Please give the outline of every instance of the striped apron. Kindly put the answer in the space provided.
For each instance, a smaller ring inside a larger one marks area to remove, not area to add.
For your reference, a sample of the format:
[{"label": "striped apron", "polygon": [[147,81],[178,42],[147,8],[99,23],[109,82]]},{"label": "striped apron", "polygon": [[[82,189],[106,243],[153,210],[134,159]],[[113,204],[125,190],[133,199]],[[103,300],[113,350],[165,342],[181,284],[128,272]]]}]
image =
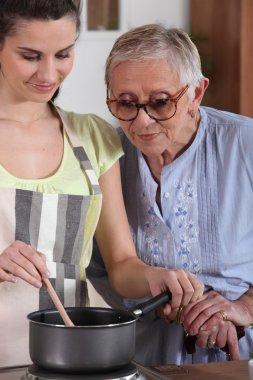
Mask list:
[{"label": "striped apron", "polygon": [[[0,253],[16,240],[20,240],[28,244],[46,255],[47,264],[50,274],[50,280],[57,292],[59,297],[65,306],[84,306],[89,303],[85,278],[85,269],[88,265],[90,248],[100,213],[102,198],[98,182],[90,162],[73,129],[68,125],[68,121],[64,119],[64,115],[60,114],[64,128],[69,138],[76,156],[80,163],[90,188],[90,195],[86,196],[61,194],[52,194],[5,188],[0,188]],[[19,278],[17,283],[0,282],[0,367],[25,365],[31,362],[29,355],[28,326],[27,314],[36,310],[54,307],[46,289],[45,288],[37,289]]]}]

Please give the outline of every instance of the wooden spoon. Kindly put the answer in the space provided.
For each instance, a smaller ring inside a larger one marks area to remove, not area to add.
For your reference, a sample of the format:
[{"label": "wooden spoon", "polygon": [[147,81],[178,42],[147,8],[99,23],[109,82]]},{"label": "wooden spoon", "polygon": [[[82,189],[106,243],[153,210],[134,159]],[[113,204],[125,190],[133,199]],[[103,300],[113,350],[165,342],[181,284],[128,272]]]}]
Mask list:
[{"label": "wooden spoon", "polygon": [[55,306],[59,312],[66,326],[74,326],[73,322],[72,322],[67,313],[60,300],[51,283],[49,279],[47,278],[43,278],[43,281]]}]

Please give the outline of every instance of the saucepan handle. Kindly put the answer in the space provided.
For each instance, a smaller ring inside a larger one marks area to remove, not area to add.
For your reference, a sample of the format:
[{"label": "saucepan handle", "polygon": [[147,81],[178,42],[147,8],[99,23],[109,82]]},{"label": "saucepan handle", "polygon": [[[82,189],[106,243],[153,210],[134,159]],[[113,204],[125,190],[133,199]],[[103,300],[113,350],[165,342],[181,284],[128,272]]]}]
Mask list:
[{"label": "saucepan handle", "polygon": [[147,301],[143,303],[137,305],[135,308],[132,312],[135,316],[139,316],[148,314],[149,312],[154,310],[155,309],[159,306],[169,302],[171,300],[172,296],[171,292],[170,291],[166,291],[156,296],[151,298]]}]

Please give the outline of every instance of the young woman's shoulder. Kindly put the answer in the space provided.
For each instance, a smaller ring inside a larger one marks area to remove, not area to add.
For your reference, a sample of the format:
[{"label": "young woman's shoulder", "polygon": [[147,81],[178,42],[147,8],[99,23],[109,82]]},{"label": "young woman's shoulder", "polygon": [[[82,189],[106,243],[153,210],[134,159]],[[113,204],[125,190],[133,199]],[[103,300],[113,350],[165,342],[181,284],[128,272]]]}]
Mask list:
[{"label": "young woman's shoulder", "polygon": [[60,110],[61,114],[63,114],[65,119],[78,135],[79,139],[94,167],[94,166],[98,166],[98,174],[99,176],[108,170],[114,163],[117,160],[121,157],[123,153],[120,140],[115,128],[110,125],[110,124],[100,117],[94,114],[82,114]]}]

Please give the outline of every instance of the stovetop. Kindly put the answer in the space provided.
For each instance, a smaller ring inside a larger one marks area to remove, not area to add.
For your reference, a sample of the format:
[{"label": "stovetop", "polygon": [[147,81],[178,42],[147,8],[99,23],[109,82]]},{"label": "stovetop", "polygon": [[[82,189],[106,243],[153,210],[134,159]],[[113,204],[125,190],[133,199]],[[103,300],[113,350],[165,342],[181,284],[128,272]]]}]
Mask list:
[{"label": "stovetop", "polygon": [[137,368],[134,364],[130,363],[127,366],[117,371],[112,372],[104,374],[70,374],[50,373],[34,365],[28,367],[8,368],[4,369],[0,369],[0,380],[49,380],[47,379],[56,380],[92,380],[147,380],[148,378],[143,375]]}]

